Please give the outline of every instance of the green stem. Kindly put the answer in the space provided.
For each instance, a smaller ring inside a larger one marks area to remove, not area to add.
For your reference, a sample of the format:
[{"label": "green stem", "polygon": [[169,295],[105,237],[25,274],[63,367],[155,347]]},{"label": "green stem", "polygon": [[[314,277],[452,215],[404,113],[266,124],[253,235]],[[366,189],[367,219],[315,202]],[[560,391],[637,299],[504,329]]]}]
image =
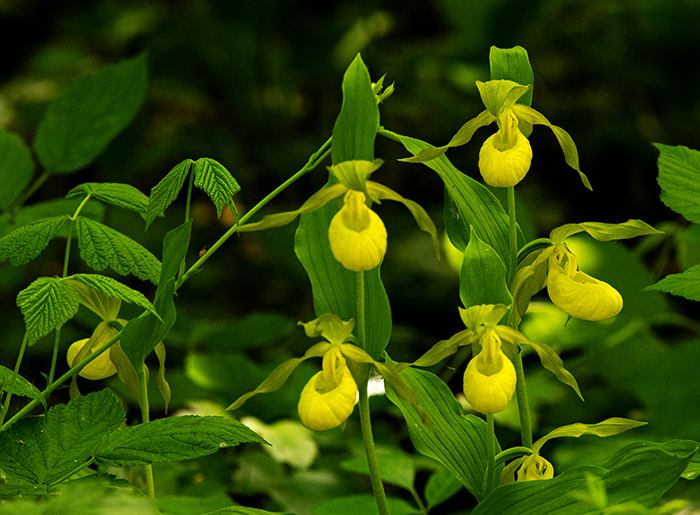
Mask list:
[{"label": "green stem", "polygon": [[239,226],[245,223],[268,203],[302,176],[317,167],[330,153],[330,149],[331,137],[309,159],[306,165],[269,194],[244,215],[223,235],[183,274],[179,275],[176,285],[176,290],[191,276],[212,256],[214,252],[226,242],[231,236],[237,232]]},{"label": "green stem", "polygon": [[[120,337],[121,331],[120,331],[95,351],[78,363],[48,386],[45,390],[41,392],[42,397],[45,401],[58,387],[69,379],[114,344]],[[34,399],[27,404],[17,413],[0,427],[0,431],[7,429],[11,425],[29,413],[40,404],[39,400]]]},{"label": "green stem", "polygon": [[496,443],[494,421],[493,414],[489,413],[487,416],[488,429],[487,430],[487,450],[488,456],[487,460],[486,483],[483,494],[485,498],[493,489],[494,484],[495,462],[495,455]]},{"label": "green stem", "polygon": [[[516,345],[513,361],[516,371],[517,380],[516,387],[516,394],[520,419],[521,433],[521,439],[523,446],[530,448],[532,445],[532,430],[529,405],[526,386],[524,370],[522,360],[521,349]],[[517,243],[517,227],[515,203],[515,194],[514,187],[508,187],[507,190],[509,225],[510,265],[509,283],[515,273],[517,266],[517,256],[518,252]]]},{"label": "green stem", "polygon": [[[385,492],[379,469],[375,446],[372,432],[368,391],[368,366],[363,366],[363,373],[358,384],[361,431],[368,463],[370,479],[380,515],[389,515],[389,510]],[[359,347],[366,351],[365,308],[365,278],[363,270],[356,272],[357,286],[356,296],[357,306],[357,321],[355,329]]]},{"label": "green stem", "polygon": [[[189,221],[190,219],[191,198],[192,194],[194,178],[194,174],[192,170],[190,170],[186,204],[185,209],[185,223]],[[184,256],[179,267],[178,277],[182,277],[185,272],[186,268],[186,261]]]},{"label": "green stem", "polygon": [[413,486],[407,488],[417,505],[421,514],[422,515],[428,515],[429,510],[425,504],[422,500]]},{"label": "green stem", "polygon": [[[138,372],[138,376],[140,389],[140,403],[142,419],[142,424],[148,423],[150,420],[150,412],[148,394],[148,375],[146,365],[143,364]],[[145,474],[147,494],[149,499],[155,499],[155,494],[153,470],[151,463],[145,466]]]},{"label": "green stem", "polygon": [[9,410],[11,400],[18,375],[23,356],[28,345],[28,335],[25,331],[25,333],[16,362],[12,377],[0,416],[0,425],[3,422]]},{"label": "green stem", "polygon": [[361,431],[366,453],[369,469],[370,479],[380,515],[389,515],[389,509],[387,500],[379,470],[377,457],[372,432],[370,414],[369,401],[367,389],[367,381],[365,380],[358,386],[359,394],[359,404]]}]

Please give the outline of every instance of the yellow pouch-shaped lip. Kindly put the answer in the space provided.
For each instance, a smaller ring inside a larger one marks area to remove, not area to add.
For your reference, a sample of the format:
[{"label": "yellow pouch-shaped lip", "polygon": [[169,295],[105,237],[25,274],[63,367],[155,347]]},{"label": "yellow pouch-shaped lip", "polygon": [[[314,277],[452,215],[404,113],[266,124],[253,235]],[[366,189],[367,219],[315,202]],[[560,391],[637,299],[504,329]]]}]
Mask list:
[{"label": "yellow pouch-shaped lip", "polygon": [[335,428],[342,424],[352,413],[357,397],[358,388],[348,368],[345,366],[336,371],[343,374],[336,388],[326,391],[327,384],[321,371],[314,375],[308,382],[302,391],[298,405],[298,412],[303,424],[310,429],[322,431]]},{"label": "yellow pouch-shaped lip", "polygon": [[482,146],[479,155],[479,170],[485,182],[493,187],[507,187],[514,186],[522,180],[529,170],[532,158],[532,151],[529,141],[518,129],[514,129],[512,135],[515,141],[508,149],[499,150],[500,131],[489,137]]},{"label": "yellow pouch-shaped lip", "polygon": [[571,317],[589,321],[599,321],[606,320],[615,316],[620,312],[623,306],[623,300],[618,291],[608,284],[579,271],[574,271],[569,276],[555,260],[551,260],[547,277],[547,288],[549,296],[554,304]]},{"label": "yellow pouch-shaped lip", "polygon": [[[79,372],[79,376],[83,377],[90,380],[97,380],[104,379],[113,375],[117,372],[116,368],[110,359],[110,354],[109,350],[100,355],[87,365]],[[89,340],[89,337],[75,342],[70,346],[67,352],[67,362],[71,368],[74,364],[75,359],[79,352]]]}]

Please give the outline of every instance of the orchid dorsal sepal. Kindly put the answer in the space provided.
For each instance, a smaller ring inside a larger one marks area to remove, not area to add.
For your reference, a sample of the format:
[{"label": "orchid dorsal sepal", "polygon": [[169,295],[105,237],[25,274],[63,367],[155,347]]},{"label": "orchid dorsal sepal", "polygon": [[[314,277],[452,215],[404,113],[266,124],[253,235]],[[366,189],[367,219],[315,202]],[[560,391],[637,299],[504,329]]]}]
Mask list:
[{"label": "orchid dorsal sepal", "polygon": [[328,167],[328,171],[337,178],[339,182],[349,189],[360,191],[371,197],[367,192],[366,183],[370,175],[383,165],[383,160],[379,159],[373,161],[361,160],[355,160],[345,161],[332,166]]},{"label": "orchid dorsal sepal", "polygon": [[552,230],[549,237],[554,244],[558,244],[563,243],[566,238],[579,233],[585,232],[598,241],[612,241],[633,238],[638,236],[663,234],[663,232],[658,230],[639,219],[631,219],[626,222],[615,224],[596,222],[589,222],[565,224]]},{"label": "orchid dorsal sepal", "polygon": [[225,410],[234,410],[239,408],[251,397],[260,393],[268,393],[273,392],[281,388],[294,370],[304,361],[310,358],[318,357],[322,357],[331,349],[332,344],[325,342],[319,342],[308,349],[304,355],[300,358],[293,358],[286,361],[277,366],[273,371],[256,389],[241,396],[229,406]]},{"label": "orchid dorsal sepal", "polygon": [[510,109],[517,101],[531,89],[531,85],[524,86],[513,81],[500,79],[501,80],[491,80],[486,82],[476,81],[476,85],[478,89],[483,103],[487,110],[497,119],[506,109]]},{"label": "orchid dorsal sepal", "polygon": [[327,313],[309,322],[298,322],[298,325],[303,327],[307,337],[315,338],[321,336],[325,338],[330,342],[340,344],[346,342],[351,335],[355,325],[354,320],[344,321],[334,314]]},{"label": "orchid dorsal sepal", "polygon": [[482,304],[464,308],[459,308],[460,317],[468,329],[475,331],[481,326],[493,326],[497,325],[509,310],[510,307],[503,304]]}]

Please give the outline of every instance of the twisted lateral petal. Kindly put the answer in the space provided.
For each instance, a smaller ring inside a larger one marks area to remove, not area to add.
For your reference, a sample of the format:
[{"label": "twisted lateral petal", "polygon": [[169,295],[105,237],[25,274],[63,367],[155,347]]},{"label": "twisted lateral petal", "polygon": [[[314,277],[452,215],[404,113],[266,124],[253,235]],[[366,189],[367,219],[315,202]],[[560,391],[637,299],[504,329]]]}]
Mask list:
[{"label": "twisted lateral petal", "polygon": [[492,329],[487,331],[481,339],[482,349],[480,353],[470,361],[465,371],[463,381],[463,390],[466,399],[474,409],[482,413],[497,413],[505,409],[511,399],[516,387],[516,374],[514,366],[501,349],[501,340]]},{"label": "twisted lateral petal", "polygon": [[540,456],[536,452],[526,458],[517,472],[517,481],[527,481],[545,479],[550,479],[553,477],[554,471],[553,467],[550,462]]},{"label": "twisted lateral petal", "polygon": [[345,421],[353,411],[358,391],[356,384],[348,368],[344,365],[338,371],[342,376],[337,386],[331,389],[331,385],[325,381],[323,372],[319,372],[312,377],[302,391],[298,405],[298,412],[302,422],[307,427],[314,430],[327,430],[337,427]]},{"label": "twisted lateral petal", "polygon": [[518,184],[526,175],[530,167],[532,156],[532,150],[528,139],[515,127],[513,136],[514,140],[512,147],[501,150],[499,140],[501,136],[499,131],[487,139],[482,146],[479,155],[479,170],[485,182],[493,187],[509,187]]},{"label": "twisted lateral petal", "polygon": [[608,284],[579,271],[575,271],[569,275],[564,270],[555,260],[551,258],[547,278],[547,288],[550,299],[558,307],[567,314],[572,317],[590,321],[599,321],[606,320],[615,316],[620,312],[623,306],[623,300],[618,291]]},{"label": "twisted lateral petal", "polygon": [[[79,372],[79,376],[83,377],[90,380],[97,380],[104,379],[113,375],[118,371],[110,358],[109,350],[101,354],[88,364]],[[76,364],[76,358],[81,349],[89,342],[89,337],[75,342],[70,346],[67,352],[67,361],[70,368]]]},{"label": "twisted lateral petal", "polygon": [[386,229],[380,217],[365,204],[365,195],[361,192],[349,189],[345,195],[343,207],[332,219],[329,229],[329,239],[331,250],[335,258],[346,268],[353,271],[361,271],[370,270],[379,265],[386,251],[387,243],[387,234]]}]

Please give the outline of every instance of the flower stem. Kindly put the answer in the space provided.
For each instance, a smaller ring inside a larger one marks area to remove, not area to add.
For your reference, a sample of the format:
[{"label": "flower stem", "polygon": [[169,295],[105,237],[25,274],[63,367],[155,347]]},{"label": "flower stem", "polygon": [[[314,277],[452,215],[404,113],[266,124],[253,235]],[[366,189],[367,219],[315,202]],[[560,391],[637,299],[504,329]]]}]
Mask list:
[{"label": "flower stem", "polygon": [[[138,376],[140,389],[140,403],[142,419],[142,424],[148,423],[150,420],[148,392],[148,375],[146,365],[143,364],[138,372]],[[155,494],[153,469],[151,464],[145,465],[146,492],[149,499],[155,499]]]},{"label": "flower stem", "polygon": [[244,224],[255,214],[280,193],[302,176],[317,167],[330,153],[330,149],[331,137],[309,158],[307,163],[297,172],[260,201],[250,210],[244,215],[223,235],[183,274],[179,275],[176,285],[176,290],[207,261],[219,247],[221,247],[233,234],[237,232],[238,227]]},{"label": "flower stem", "polygon": [[495,453],[496,445],[495,430],[493,414],[490,413],[486,415],[488,427],[487,430],[487,450],[488,456],[487,461],[486,482],[483,494],[485,498],[493,489],[494,484],[495,462]]},{"label": "flower stem", "polygon": [[[517,345],[513,361],[517,376],[516,393],[520,420],[521,432],[521,439],[523,446],[530,448],[532,445],[532,430],[524,370],[522,360],[521,349]],[[509,283],[516,272],[518,251],[517,244],[517,227],[515,203],[515,194],[514,187],[512,186],[507,189],[509,224],[510,260],[510,266]]]},{"label": "flower stem", "polygon": [[2,424],[9,409],[13,393],[14,388],[19,371],[20,366],[23,358],[24,353],[27,347],[28,341],[28,333],[25,332],[20,348],[12,378],[8,390],[0,416],[0,424]]},{"label": "flower stem", "polygon": [[[368,390],[368,366],[362,366],[363,373],[358,385],[361,432],[365,448],[371,482],[380,515],[389,515],[389,510],[385,492],[379,469],[374,440],[372,434]],[[363,270],[356,272],[357,284],[356,296],[357,300],[357,321],[355,329],[359,347],[366,351],[365,310],[365,278]]]}]

